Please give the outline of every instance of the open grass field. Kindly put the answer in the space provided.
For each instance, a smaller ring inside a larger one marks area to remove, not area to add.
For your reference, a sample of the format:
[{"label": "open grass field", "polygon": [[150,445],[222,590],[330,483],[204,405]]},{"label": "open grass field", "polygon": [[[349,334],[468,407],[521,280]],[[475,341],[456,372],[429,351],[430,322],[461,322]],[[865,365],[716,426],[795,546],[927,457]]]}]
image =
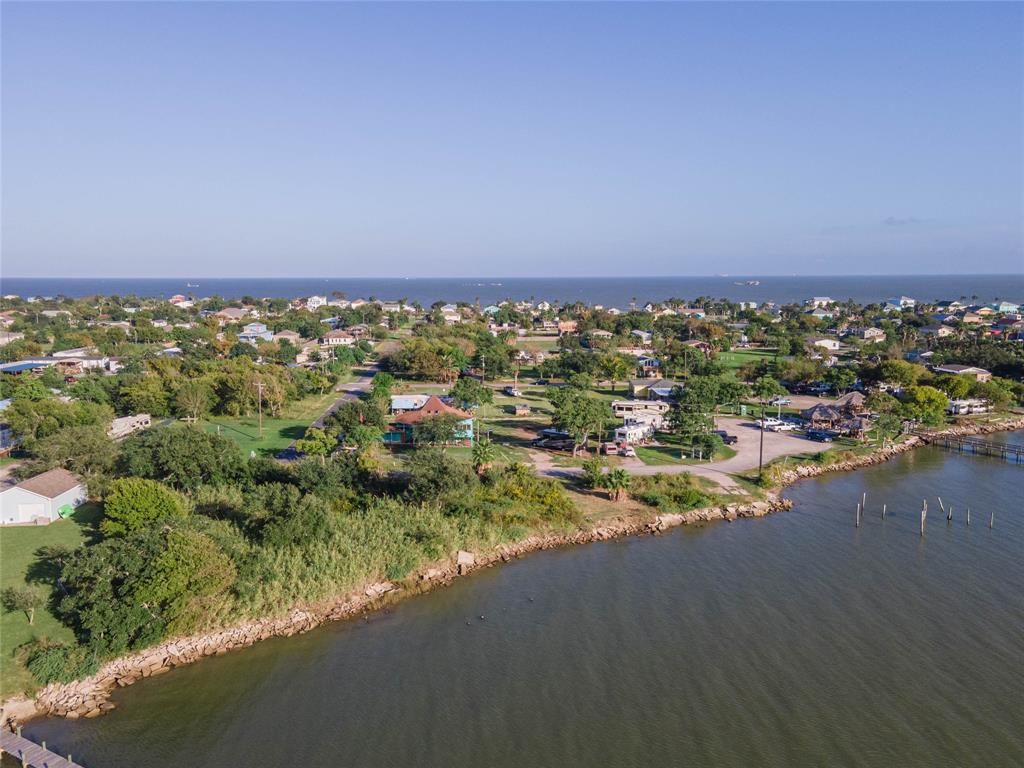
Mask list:
[{"label": "open grass field", "polygon": [[[54,545],[77,547],[94,535],[95,527],[101,515],[101,507],[95,504],[84,504],[71,517],[43,526],[11,526],[0,529],[0,588],[34,586],[42,594],[49,594],[53,581],[53,575],[32,570],[37,550],[43,546]],[[15,649],[33,639],[46,637],[51,639],[73,641],[73,634],[50,611],[48,606],[44,604],[35,610],[34,623],[31,627],[25,613],[4,611],[0,618],[0,697],[4,697],[32,687],[32,680],[28,671],[14,659]]]},{"label": "open grass field", "polygon": [[272,456],[287,447],[293,441],[302,437],[307,427],[321,415],[340,394],[332,391],[322,396],[316,395],[288,405],[284,408],[280,417],[272,418],[265,415],[263,420],[264,434],[261,440],[259,433],[259,420],[257,416],[236,417],[214,416],[203,422],[203,427],[207,432],[218,433],[235,441],[246,456],[253,452],[257,455]]},{"label": "open grass field", "polygon": [[723,364],[727,370],[735,370],[748,363],[755,362],[764,359],[774,359],[774,350],[758,349],[738,349],[733,351],[723,352],[719,352],[714,358]]},{"label": "open grass field", "polygon": [[[681,458],[683,452],[679,444],[668,444],[661,440],[659,435],[659,441],[664,444],[657,446],[635,446],[637,457],[646,464],[654,466],[684,464],[684,465],[709,463],[708,461],[689,458]],[[723,446],[715,453],[714,460],[719,461],[729,459],[736,455],[736,451],[727,446]]]}]

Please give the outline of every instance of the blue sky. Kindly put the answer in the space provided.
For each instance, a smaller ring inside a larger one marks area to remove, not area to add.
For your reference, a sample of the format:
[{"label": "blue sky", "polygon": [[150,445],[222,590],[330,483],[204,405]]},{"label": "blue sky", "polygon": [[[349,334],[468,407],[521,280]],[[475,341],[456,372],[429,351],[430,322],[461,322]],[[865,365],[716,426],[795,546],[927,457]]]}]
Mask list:
[{"label": "blue sky", "polygon": [[7,276],[382,276],[957,273],[1024,271],[1023,5],[1010,3],[529,4],[3,3],[2,269]]}]

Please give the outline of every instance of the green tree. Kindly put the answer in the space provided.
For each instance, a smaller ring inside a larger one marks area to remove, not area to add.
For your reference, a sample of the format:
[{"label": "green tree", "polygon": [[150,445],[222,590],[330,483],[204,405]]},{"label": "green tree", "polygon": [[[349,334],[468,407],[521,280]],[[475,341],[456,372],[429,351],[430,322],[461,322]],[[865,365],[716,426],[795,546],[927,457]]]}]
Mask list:
[{"label": "green tree", "polygon": [[112,482],[103,506],[104,516],[100,526],[105,536],[123,536],[145,526],[155,520],[184,517],[186,513],[181,499],[174,491],[158,482],[141,478],[121,478]]},{"label": "green tree", "polygon": [[604,356],[601,360],[600,367],[602,375],[610,381],[612,385],[612,391],[614,392],[619,381],[626,380],[634,369],[634,364],[629,361],[622,356],[617,354]]},{"label": "green tree", "polygon": [[472,460],[474,468],[478,474],[482,474],[492,466],[495,459],[496,453],[495,447],[491,441],[485,437],[475,443],[472,450]]},{"label": "green tree", "polygon": [[605,460],[600,454],[596,454],[582,462],[582,469],[581,482],[584,487],[596,489],[602,487],[603,478],[606,464]]},{"label": "green tree", "polygon": [[467,408],[475,408],[481,405],[493,402],[493,390],[485,386],[478,379],[467,377],[462,377],[455,382],[449,393],[455,403]]},{"label": "green tree", "polygon": [[123,443],[119,463],[122,474],[159,480],[179,489],[194,489],[203,484],[228,483],[239,479],[243,475],[244,462],[236,444],[227,438],[206,433],[194,426],[175,425],[168,427],[148,429],[129,438]]},{"label": "green tree", "polygon": [[632,478],[626,470],[621,468],[615,468],[603,475],[602,481],[602,485],[609,493],[609,497],[614,501],[618,501],[626,495],[627,495],[632,482]]},{"label": "green tree", "polygon": [[396,380],[392,374],[385,372],[379,372],[374,375],[371,383],[370,396],[374,399],[387,402],[390,398]]},{"label": "green tree", "polygon": [[824,376],[824,381],[828,384],[838,393],[845,393],[852,387],[856,380],[856,373],[850,367],[835,365],[826,370]]},{"label": "green tree", "polygon": [[448,413],[442,413],[424,418],[414,426],[414,439],[417,444],[423,444],[445,446],[453,442],[460,427],[461,420],[457,415]]},{"label": "green tree", "polygon": [[312,456],[318,456],[322,459],[330,454],[337,447],[338,443],[337,438],[322,429],[311,427],[307,429],[303,438],[296,441],[296,449],[305,454]]},{"label": "green tree", "polygon": [[931,386],[913,386],[904,390],[902,397],[903,409],[906,416],[928,426],[938,426],[945,422],[945,411],[949,405],[949,401],[945,394]]},{"label": "green tree", "polygon": [[943,375],[936,378],[934,383],[936,387],[942,391],[951,399],[961,399],[966,397],[971,387],[971,383],[967,376],[951,375]]},{"label": "green tree", "polygon": [[34,625],[34,612],[43,602],[42,597],[38,591],[29,587],[22,587],[11,586],[4,588],[0,594],[0,599],[6,611],[23,611],[28,619],[29,625]]},{"label": "green tree", "polygon": [[194,422],[198,421],[208,414],[212,403],[213,394],[210,388],[205,382],[198,380],[188,380],[179,386],[175,395],[175,409],[177,414]]},{"label": "green tree", "polygon": [[584,390],[571,386],[557,389],[549,396],[554,408],[553,424],[559,429],[569,434],[573,440],[573,456],[577,455],[580,448],[585,447],[591,435],[599,432],[603,429],[606,417],[607,406],[602,402],[592,397]]},{"label": "green tree", "polygon": [[79,474],[89,476],[96,476],[107,472],[113,467],[117,454],[116,444],[107,436],[105,427],[98,425],[84,425],[67,427],[37,441],[31,447],[32,456],[38,460],[41,469],[62,467]]},{"label": "green tree", "polygon": [[145,413],[157,416],[164,416],[169,414],[169,397],[159,376],[153,375],[146,375],[127,385],[122,388],[121,395],[133,413]]},{"label": "green tree", "polygon": [[134,599],[138,602],[155,608],[161,616],[169,632],[176,634],[191,632],[201,627],[203,621],[211,615],[210,607],[224,596],[237,577],[234,564],[211,537],[200,532],[189,530],[171,530],[166,533],[165,549],[147,568],[134,590]]}]

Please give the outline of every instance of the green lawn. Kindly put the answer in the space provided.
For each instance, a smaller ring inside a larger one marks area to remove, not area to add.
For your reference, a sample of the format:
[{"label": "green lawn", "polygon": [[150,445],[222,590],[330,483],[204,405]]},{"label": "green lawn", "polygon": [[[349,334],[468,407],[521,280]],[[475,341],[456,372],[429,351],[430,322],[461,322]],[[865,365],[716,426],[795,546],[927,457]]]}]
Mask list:
[{"label": "green lawn", "polygon": [[[13,526],[0,529],[0,587],[21,586],[29,583],[42,594],[49,596],[53,582],[53,576],[44,572],[32,573],[36,550],[47,545],[59,545],[77,547],[92,536],[101,513],[100,505],[84,504],[71,517],[43,526]],[[34,625],[30,626],[25,613],[4,611],[0,619],[0,697],[5,697],[32,688],[32,681],[28,671],[13,658],[17,647],[36,638],[46,637],[58,640],[74,640],[72,632],[57,620],[45,605],[35,611]]]},{"label": "green lawn", "polygon": [[[647,465],[700,464],[706,464],[710,462],[688,458],[684,459],[680,458],[682,453],[679,445],[661,445],[659,446],[635,446],[637,457]],[[722,446],[715,454],[714,460],[719,461],[731,458],[736,455],[736,451],[728,446]]]},{"label": "green lawn", "polygon": [[756,349],[738,349],[727,352],[720,352],[716,354],[715,359],[723,364],[726,370],[735,370],[747,363],[756,362],[763,359],[774,359],[774,350]]},{"label": "green lawn", "polygon": [[259,455],[272,456],[303,436],[306,428],[322,414],[340,394],[332,391],[322,396],[316,395],[287,405],[279,418],[264,416],[263,422],[264,434],[261,440],[259,433],[259,420],[257,416],[235,417],[215,416],[202,423],[207,432],[218,433],[235,441],[246,456],[253,452]]}]

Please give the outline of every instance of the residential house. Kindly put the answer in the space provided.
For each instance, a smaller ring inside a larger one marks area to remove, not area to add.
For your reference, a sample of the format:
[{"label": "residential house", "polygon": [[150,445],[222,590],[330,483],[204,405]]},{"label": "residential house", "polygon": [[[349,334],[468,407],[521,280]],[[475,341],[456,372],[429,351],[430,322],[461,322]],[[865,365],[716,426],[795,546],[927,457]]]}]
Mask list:
[{"label": "residential house", "polygon": [[630,381],[630,396],[639,399],[652,400],[667,399],[671,397],[674,389],[679,386],[678,382],[659,378],[653,379],[635,379]]},{"label": "residential house", "polygon": [[296,346],[300,346],[302,342],[302,336],[298,332],[290,330],[284,330],[272,335],[272,340],[278,342],[287,341]]},{"label": "residential house", "polygon": [[238,337],[240,341],[255,345],[260,341],[271,341],[273,338],[273,334],[264,323],[258,322],[254,322],[245,325]]},{"label": "residential house", "polygon": [[542,300],[542,301],[537,303],[536,309],[542,312],[548,311],[553,307],[550,303]]},{"label": "residential house", "polygon": [[984,319],[981,314],[977,313],[978,312],[966,311],[959,317],[960,321],[965,324],[981,324]]},{"label": "residential house", "polygon": [[326,347],[350,347],[356,345],[356,339],[354,335],[346,330],[337,329],[328,332],[321,338],[320,345]]},{"label": "residential house", "polygon": [[660,371],[660,362],[657,358],[647,355],[642,355],[637,358],[637,367],[639,375],[644,378],[656,377]]},{"label": "residential house", "polygon": [[806,313],[818,320],[832,319],[836,315],[835,311],[820,307],[818,307],[811,310]]},{"label": "residential house", "polygon": [[1007,301],[1000,301],[987,305],[988,307],[998,313],[1005,314],[1014,314],[1020,312],[1020,305]]},{"label": "residential house", "polygon": [[916,306],[916,300],[910,297],[904,296],[898,296],[887,299],[883,305],[883,310],[887,312],[900,311],[904,309],[913,308]]},{"label": "residential house", "polygon": [[943,338],[953,335],[955,333],[955,329],[947,325],[941,324],[936,324],[921,327],[918,332],[922,336],[928,337]]},{"label": "residential house", "polygon": [[853,329],[850,334],[853,335],[864,343],[877,343],[884,342],[886,338],[886,334],[882,329],[873,327]]},{"label": "residential house", "polygon": [[824,296],[816,296],[806,300],[805,300],[804,304],[809,307],[814,308],[824,308],[836,303],[835,300],[830,297]]},{"label": "residential house", "polygon": [[424,406],[431,396],[426,394],[412,394],[410,395],[392,395],[390,399],[391,413],[396,414],[407,411],[418,410]]},{"label": "residential house", "polygon": [[473,416],[470,412],[459,409],[447,404],[436,395],[430,395],[421,407],[417,409],[403,411],[394,416],[388,430],[384,435],[384,442],[395,444],[409,444],[415,442],[416,434],[416,427],[428,419],[444,415],[452,415],[458,418],[457,427],[451,442],[458,445],[473,445]]},{"label": "residential house", "polygon": [[45,472],[6,489],[0,493],[0,525],[33,524],[47,524],[70,514],[87,499],[87,495],[84,485],[78,477],[64,469],[58,468]]},{"label": "residential house", "polygon": [[687,317],[697,319],[701,319],[706,317],[706,313],[704,309],[700,308],[683,307],[677,310],[675,313],[683,317]]},{"label": "residential house", "polygon": [[631,335],[635,336],[640,339],[641,343],[644,345],[649,345],[652,343],[653,335],[651,331],[637,329],[631,330]]},{"label": "residential house", "polygon": [[811,345],[825,350],[834,352],[839,350],[841,345],[838,339],[830,338],[819,338],[811,340]]},{"label": "residential house", "polygon": [[11,332],[5,331],[0,333],[0,347],[10,343],[24,339],[24,334],[19,332]]},{"label": "residential house", "polygon": [[578,332],[578,321],[574,320],[559,320],[557,326],[559,335],[571,334]]},{"label": "residential house", "polygon": [[992,374],[987,370],[980,367],[956,364],[945,364],[932,367],[932,371],[939,374],[961,375],[973,377],[980,382],[986,382],[991,380]]},{"label": "residential house", "polygon": [[309,311],[316,311],[327,304],[327,296],[314,295],[307,298],[305,302],[305,308]]},{"label": "residential house", "polygon": [[251,316],[251,310],[235,307],[226,307],[213,314],[213,317],[217,319],[218,323],[223,326],[224,324],[239,322]]}]

